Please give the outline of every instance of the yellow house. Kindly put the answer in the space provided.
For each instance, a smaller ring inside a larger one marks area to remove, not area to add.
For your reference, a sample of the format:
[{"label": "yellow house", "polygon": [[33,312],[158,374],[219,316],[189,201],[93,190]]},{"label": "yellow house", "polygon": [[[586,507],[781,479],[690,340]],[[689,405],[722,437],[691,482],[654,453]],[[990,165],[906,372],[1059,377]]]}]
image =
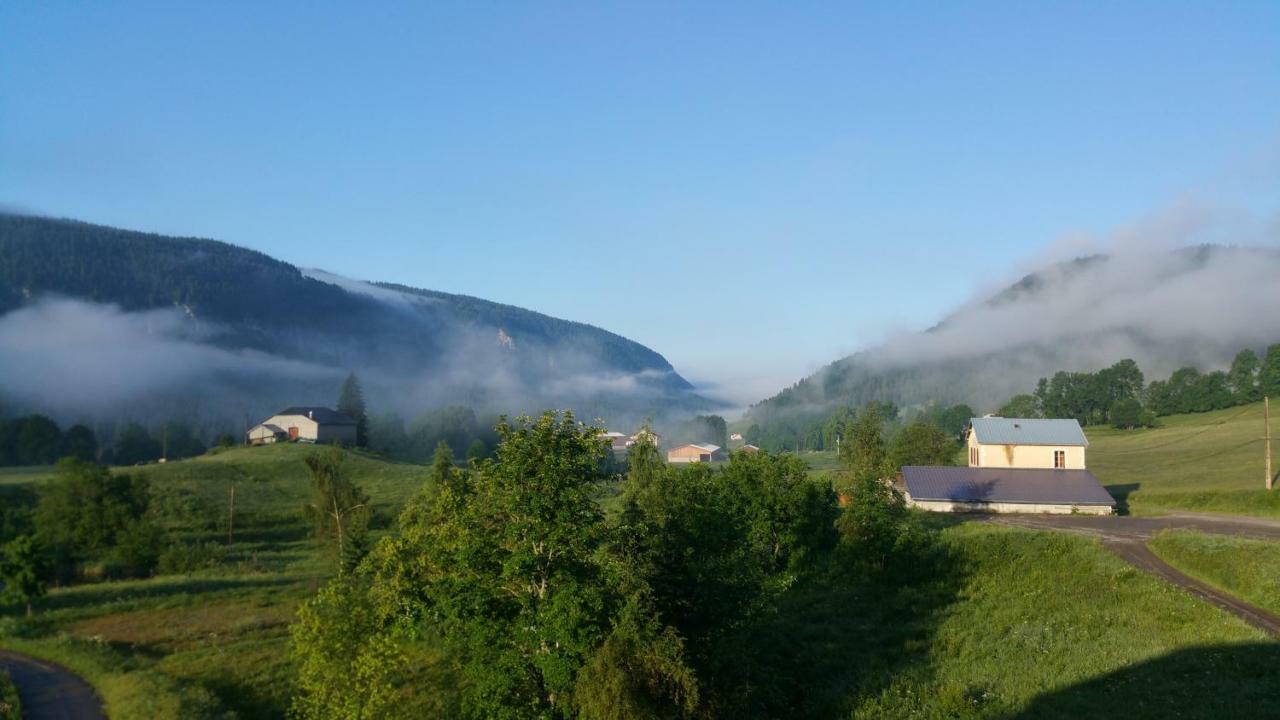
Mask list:
[{"label": "yellow house", "polygon": [[1041,419],[984,417],[972,419],[970,428],[967,434],[968,464],[970,468],[1006,468],[1086,470],[1086,451],[1088,442],[1078,422],[1073,419]]}]

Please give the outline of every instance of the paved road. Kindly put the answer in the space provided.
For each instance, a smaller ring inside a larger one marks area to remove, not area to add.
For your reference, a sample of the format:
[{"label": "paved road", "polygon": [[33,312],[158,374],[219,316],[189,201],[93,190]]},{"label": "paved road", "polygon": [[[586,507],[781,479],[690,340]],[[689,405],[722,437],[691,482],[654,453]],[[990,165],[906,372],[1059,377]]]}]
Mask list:
[{"label": "paved road", "polygon": [[18,690],[26,720],[106,720],[99,698],[90,686],[79,677],[56,665],[0,649],[0,667],[7,671]]},{"label": "paved road", "polygon": [[1146,543],[1156,532],[1166,529],[1180,529],[1247,538],[1280,540],[1280,520],[1186,512],[1157,517],[1046,515],[991,515],[983,518],[986,522],[1029,529],[1063,531],[1099,537],[1105,546],[1138,569],[1169,582],[1280,639],[1280,616],[1242,601],[1233,596],[1186,575],[1164,562],[1147,547]]}]

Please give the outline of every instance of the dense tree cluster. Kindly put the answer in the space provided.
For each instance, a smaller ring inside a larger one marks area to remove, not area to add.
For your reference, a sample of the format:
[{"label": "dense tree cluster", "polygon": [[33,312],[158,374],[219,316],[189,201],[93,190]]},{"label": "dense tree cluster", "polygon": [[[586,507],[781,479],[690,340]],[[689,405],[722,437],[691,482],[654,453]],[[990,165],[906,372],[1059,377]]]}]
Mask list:
[{"label": "dense tree cluster", "polygon": [[19,466],[51,464],[68,454],[86,460],[94,460],[97,454],[97,441],[91,429],[81,425],[75,425],[65,432],[50,418],[39,414],[8,420],[0,420],[0,466]]},{"label": "dense tree cluster", "polygon": [[[839,537],[834,524],[839,514],[830,486],[810,479],[805,464],[794,456],[738,453],[724,466],[669,467],[650,442],[633,446],[617,503],[607,510],[599,501],[601,489],[617,481],[603,470],[599,429],[582,425],[567,413],[501,423],[496,455],[463,468],[454,466],[450,450],[440,445],[425,491],[402,512],[397,533],[381,541],[355,570],[340,577],[303,608],[294,630],[294,648],[301,670],[295,713],[304,718],[401,717],[398,690],[413,673],[416,642],[428,637],[438,640],[450,655],[462,701],[452,714],[480,718],[617,718],[718,716],[746,712],[759,692],[726,643],[749,619],[767,611],[798,577],[830,557]],[[878,544],[882,527],[859,518],[848,522],[854,545]]]},{"label": "dense tree cluster", "polygon": [[1134,361],[1126,359],[1096,373],[1076,372],[1059,372],[1050,378],[1042,378],[1033,394],[1014,396],[998,413],[1008,417],[1076,418],[1082,425],[1110,424],[1121,429],[1154,425],[1158,416],[1212,411],[1258,401],[1263,397],[1280,395],[1280,343],[1268,346],[1262,359],[1251,349],[1241,350],[1235,357],[1229,369],[1203,372],[1193,367],[1183,367],[1173,372],[1168,379],[1155,380],[1144,386],[1142,373]]}]

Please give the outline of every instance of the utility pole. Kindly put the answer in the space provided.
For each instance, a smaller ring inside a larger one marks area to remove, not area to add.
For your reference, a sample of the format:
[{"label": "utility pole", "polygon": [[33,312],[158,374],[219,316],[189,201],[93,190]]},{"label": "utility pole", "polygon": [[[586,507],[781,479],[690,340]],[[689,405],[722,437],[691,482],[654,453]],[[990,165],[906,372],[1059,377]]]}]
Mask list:
[{"label": "utility pole", "polygon": [[1272,490],[1273,485],[1271,436],[1269,413],[1269,397],[1264,397],[1264,427],[1265,433],[1264,438],[1265,470],[1266,476],[1265,481],[1265,486],[1267,490]]}]

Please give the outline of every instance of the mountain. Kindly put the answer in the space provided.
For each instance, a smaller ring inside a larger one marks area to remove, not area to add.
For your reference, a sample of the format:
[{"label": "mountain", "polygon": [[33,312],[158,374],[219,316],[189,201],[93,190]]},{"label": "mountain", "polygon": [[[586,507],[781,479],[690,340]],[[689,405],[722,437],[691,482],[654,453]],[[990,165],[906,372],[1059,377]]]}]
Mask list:
[{"label": "mountain", "polygon": [[1094,371],[1127,357],[1136,360],[1149,379],[1166,376],[1178,367],[1225,368],[1237,351],[1248,346],[1257,349],[1280,340],[1280,252],[1273,248],[1199,247],[1128,252],[1078,258],[1026,275],[1000,292],[964,304],[928,330],[899,336],[831,364],[780,393],[749,408],[747,423],[781,433],[796,432],[840,406],[859,406],[870,401],[891,401],[902,407],[965,403],[982,412],[993,410],[1014,394],[1032,391],[1037,380],[1059,370]]},{"label": "mountain", "polygon": [[620,423],[705,409],[708,405],[658,352],[603,329],[481,299],[383,283],[366,283],[315,270],[303,270],[255,251],[212,240],[170,237],[56,219],[0,213],[0,403],[13,411],[43,411],[67,418],[111,416],[151,419],[197,416],[242,419],[294,404],[332,404],[348,370],[359,373],[373,409],[414,417],[430,408],[462,403],[484,413],[534,412],[546,407],[572,408],[583,418],[601,417]]}]

